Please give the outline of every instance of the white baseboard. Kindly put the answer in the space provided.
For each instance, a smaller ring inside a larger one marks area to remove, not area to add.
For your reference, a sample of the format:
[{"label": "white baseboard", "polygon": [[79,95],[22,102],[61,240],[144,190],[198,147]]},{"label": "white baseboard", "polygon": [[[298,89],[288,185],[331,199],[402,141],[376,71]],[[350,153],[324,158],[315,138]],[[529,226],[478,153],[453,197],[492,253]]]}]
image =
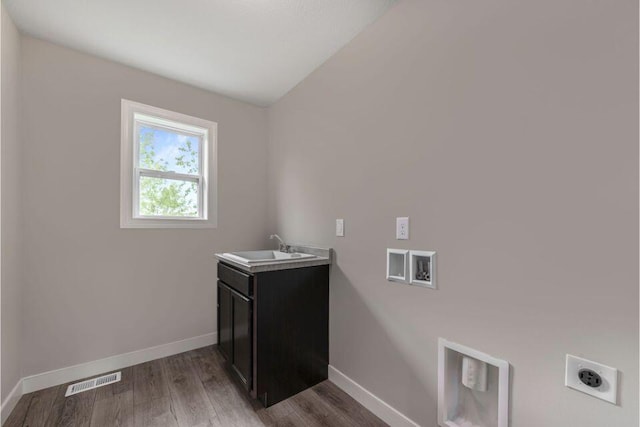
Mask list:
[{"label": "white baseboard", "polygon": [[217,334],[216,332],[144,349],[105,358],[68,367],[29,376],[22,379],[22,393],[27,393],[85,378],[165,357],[203,347],[217,343]]},{"label": "white baseboard", "polygon": [[12,390],[2,403],[0,409],[0,425],[3,425],[8,418],[14,408],[23,394],[23,381],[24,380],[20,379]]},{"label": "white baseboard", "polygon": [[329,380],[348,394],[366,408],[392,427],[419,427],[419,425],[366,389],[356,382],[334,367],[329,364]]}]

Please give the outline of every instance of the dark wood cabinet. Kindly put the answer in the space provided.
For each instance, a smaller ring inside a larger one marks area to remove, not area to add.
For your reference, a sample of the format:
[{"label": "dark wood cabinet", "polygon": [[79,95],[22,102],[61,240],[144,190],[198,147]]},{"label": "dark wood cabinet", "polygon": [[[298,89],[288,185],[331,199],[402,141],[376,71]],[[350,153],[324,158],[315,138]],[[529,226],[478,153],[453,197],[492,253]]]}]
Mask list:
[{"label": "dark wood cabinet", "polygon": [[219,349],[247,390],[251,390],[252,380],[252,301],[246,296],[239,293],[222,282],[218,280],[218,325]]},{"label": "dark wood cabinet", "polygon": [[266,406],[270,406],[328,378],[328,355],[329,265],[323,265],[249,274],[221,261],[218,265],[218,325],[219,349],[227,361],[231,371],[253,396],[258,399]]},{"label": "dark wood cabinet", "polygon": [[218,282],[218,302],[217,306],[218,310],[218,342],[220,351],[227,360],[231,360],[232,352],[233,338],[232,331],[233,323],[232,314],[232,298],[230,289],[220,282]]},{"label": "dark wood cabinet", "polygon": [[252,305],[249,299],[237,293],[233,293],[232,297],[233,305],[233,358],[232,365],[240,380],[247,390],[251,390],[252,380],[252,316]]}]

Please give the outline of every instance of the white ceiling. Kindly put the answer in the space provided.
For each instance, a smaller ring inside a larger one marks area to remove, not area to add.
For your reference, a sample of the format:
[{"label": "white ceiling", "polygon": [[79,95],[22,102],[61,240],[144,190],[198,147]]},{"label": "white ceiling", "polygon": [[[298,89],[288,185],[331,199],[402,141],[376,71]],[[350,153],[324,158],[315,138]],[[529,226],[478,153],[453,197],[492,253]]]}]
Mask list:
[{"label": "white ceiling", "polygon": [[24,33],[43,39],[259,105],[268,105],[275,102],[385,11],[395,0],[54,0],[4,0],[4,4],[17,25]]}]

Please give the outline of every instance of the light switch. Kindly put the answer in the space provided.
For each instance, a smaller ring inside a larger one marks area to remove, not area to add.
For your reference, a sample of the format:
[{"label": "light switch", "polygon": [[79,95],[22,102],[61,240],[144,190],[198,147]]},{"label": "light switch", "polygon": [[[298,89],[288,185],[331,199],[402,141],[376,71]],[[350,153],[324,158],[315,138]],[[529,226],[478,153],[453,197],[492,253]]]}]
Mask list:
[{"label": "light switch", "polygon": [[336,236],[340,237],[344,237],[344,219],[336,219]]},{"label": "light switch", "polygon": [[396,220],[396,239],[401,240],[409,240],[409,217],[397,217]]}]

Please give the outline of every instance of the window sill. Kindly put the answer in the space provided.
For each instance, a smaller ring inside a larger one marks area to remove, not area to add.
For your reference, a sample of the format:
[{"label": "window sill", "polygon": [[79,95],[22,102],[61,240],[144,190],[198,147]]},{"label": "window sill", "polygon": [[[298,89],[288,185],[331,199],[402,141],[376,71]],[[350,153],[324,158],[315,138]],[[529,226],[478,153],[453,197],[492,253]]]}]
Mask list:
[{"label": "window sill", "polygon": [[193,229],[216,228],[217,224],[212,220],[190,219],[127,219],[122,221],[121,219],[120,228],[124,229],[131,228],[157,229],[167,229],[171,228],[182,229]]}]

